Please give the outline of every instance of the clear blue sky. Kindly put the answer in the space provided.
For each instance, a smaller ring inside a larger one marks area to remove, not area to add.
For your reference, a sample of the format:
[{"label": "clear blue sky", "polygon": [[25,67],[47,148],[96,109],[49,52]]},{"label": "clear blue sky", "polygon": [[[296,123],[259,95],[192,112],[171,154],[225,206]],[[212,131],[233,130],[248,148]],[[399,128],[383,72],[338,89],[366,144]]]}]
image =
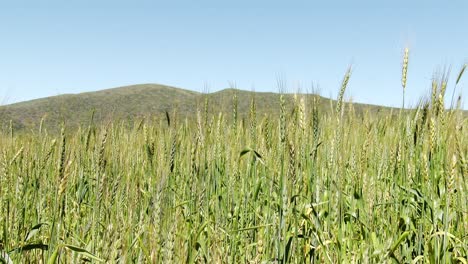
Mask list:
[{"label": "clear blue sky", "polygon": [[[404,46],[410,48],[407,92],[407,102],[414,103],[428,90],[434,73],[443,71],[444,67],[452,67],[448,93],[451,97],[455,77],[463,64],[468,62],[468,1],[273,1],[129,1],[108,0],[0,1],[0,98],[4,104],[65,93],[77,93],[139,83],[160,83],[203,92],[205,85],[211,92],[225,88],[233,81],[242,89],[261,91],[277,91],[277,77],[287,81],[289,91],[294,91],[300,86],[303,91],[311,88],[312,82],[326,96],[335,96],[347,67],[352,63],[353,71],[347,94],[353,101],[397,106],[401,106],[401,64]],[[468,73],[459,84],[458,90],[468,96]],[[465,99],[464,108],[468,106]]]}]

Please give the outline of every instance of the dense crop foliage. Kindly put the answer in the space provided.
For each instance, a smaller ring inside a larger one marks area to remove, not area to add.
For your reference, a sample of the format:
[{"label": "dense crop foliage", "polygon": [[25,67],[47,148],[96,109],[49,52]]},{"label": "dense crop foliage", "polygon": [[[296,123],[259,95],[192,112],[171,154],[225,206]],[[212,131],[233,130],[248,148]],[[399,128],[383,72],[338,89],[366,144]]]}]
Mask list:
[{"label": "dense crop foliage", "polygon": [[351,72],[347,71],[339,99],[325,112],[319,112],[316,101],[297,95],[292,110],[284,104],[284,95],[278,95],[278,116],[256,116],[255,97],[251,102],[250,117],[238,121],[235,96],[233,100],[233,112],[213,116],[206,110],[210,103],[201,104],[197,120],[171,120],[172,113],[167,113],[167,119],[156,123],[143,120],[132,129],[116,123],[101,127],[88,126],[71,132],[65,127],[60,135],[48,134],[45,129],[17,136],[14,131],[3,131],[0,140],[0,260],[17,263],[75,263],[81,260],[130,263],[135,262],[162,263],[258,263],[267,262],[288,263],[383,263],[435,263],[466,262],[468,253],[468,165],[467,161],[468,139],[466,118],[462,111],[444,108],[446,80],[434,81],[432,97],[413,109],[381,116],[355,113],[352,104],[343,103],[343,94]]}]

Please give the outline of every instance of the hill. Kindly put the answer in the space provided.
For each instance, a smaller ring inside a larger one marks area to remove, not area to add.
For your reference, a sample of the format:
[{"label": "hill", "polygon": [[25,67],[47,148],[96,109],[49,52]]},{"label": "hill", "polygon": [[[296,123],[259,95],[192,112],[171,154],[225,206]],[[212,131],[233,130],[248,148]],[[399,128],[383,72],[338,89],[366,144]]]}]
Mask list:
[{"label": "hill", "polygon": [[[197,109],[204,111],[205,100],[208,100],[208,111],[213,114],[220,112],[226,113],[228,119],[232,114],[234,94],[237,94],[238,108],[238,113],[241,118],[248,115],[252,98],[255,97],[257,116],[279,113],[279,97],[278,93],[260,92],[253,92],[234,89],[227,89],[217,92],[205,94],[173,87],[156,84],[140,84],[103,90],[94,92],[61,95],[1,106],[0,111],[0,121],[4,127],[11,123],[15,129],[31,129],[39,126],[41,119],[44,119],[44,126],[54,128],[63,122],[70,126],[89,124],[94,111],[94,122],[99,123],[118,120],[123,120],[131,122],[138,118],[146,117],[157,118],[165,117],[165,112],[176,113],[178,118],[195,118]],[[318,109],[322,111],[330,111],[332,101],[316,95],[308,94],[304,96],[310,106],[313,97],[317,97]],[[391,108],[360,104],[353,104],[357,113],[367,110],[374,112],[387,112]],[[285,94],[286,104],[289,108],[295,99],[293,94]]]}]

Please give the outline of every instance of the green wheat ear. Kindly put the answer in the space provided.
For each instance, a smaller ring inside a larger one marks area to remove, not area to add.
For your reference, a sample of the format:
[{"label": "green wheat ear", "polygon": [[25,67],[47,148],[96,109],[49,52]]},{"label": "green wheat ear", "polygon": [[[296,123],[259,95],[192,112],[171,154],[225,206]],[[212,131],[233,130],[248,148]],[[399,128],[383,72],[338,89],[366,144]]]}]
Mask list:
[{"label": "green wheat ear", "polygon": [[451,103],[451,107],[453,107],[453,103],[456,90],[458,84],[460,80],[464,73],[467,66],[467,64],[464,64],[460,70],[460,71],[456,80],[452,95]]},{"label": "green wheat ear", "polygon": [[337,101],[336,113],[337,111],[338,116],[341,116],[343,107],[342,106],[343,102],[344,94],[350,78],[351,74],[351,67],[348,67],[348,68],[343,79],[341,87],[339,93]]},{"label": "green wheat ear", "polygon": [[409,58],[409,48],[405,48],[404,53],[403,59],[402,72],[402,78],[401,80],[403,89],[406,89],[407,78],[407,74]]},{"label": "green wheat ear", "polygon": [[467,66],[467,64],[464,64],[461,69],[457,78],[456,83],[457,84],[458,84]]},{"label": "green wheat ear", "polygon": [[405,93],[407,81],[407,76],[409,57],[409,48],[405,48],[404,52],[402,68],[402,75],[401,82],[403,90],[403,99],[402,108],[404,108],[405,104]]}]

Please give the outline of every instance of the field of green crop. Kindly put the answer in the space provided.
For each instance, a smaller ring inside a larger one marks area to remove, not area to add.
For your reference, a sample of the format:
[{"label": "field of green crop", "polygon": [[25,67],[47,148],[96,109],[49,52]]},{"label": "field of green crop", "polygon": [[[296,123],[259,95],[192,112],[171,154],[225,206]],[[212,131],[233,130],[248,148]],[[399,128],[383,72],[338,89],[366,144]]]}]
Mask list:
[{"label": "field of green crop", "polygon": [[[314,101],[297,95],[293,109],[285,106],[283,94],[278,96],[278,112],[276,116],[257,116],[254,97],[251,103],[250,116],[243,121],[237,115],[237,98],[232,97],[232,112],[215,115],[208,114],[209,101],[200,106],[197,120],[175,120],[171,112],[160,122],[141,121],[130,129],[120,123],[110,123],[105,126],[84,126],[76,130],[64,128],[60,134],[48,133],[45,128],[20,134],[12,129],[0,132],[0,258],[5,263],[78,263],[83,261],[115,263],[433,263],[467,263],[468,247],[468,127],[466,115],[456,107],[444,106],[448,80],[444,77],[434,81],[432,90],[427,99],[411,110],[398,110],[388,115],[355,114],[352,105],[342,100],[350,74],[349,70],[343,81],[339,97],[326,112],[319,112]],[[404,68],[403,88],[407,82]]]}]

